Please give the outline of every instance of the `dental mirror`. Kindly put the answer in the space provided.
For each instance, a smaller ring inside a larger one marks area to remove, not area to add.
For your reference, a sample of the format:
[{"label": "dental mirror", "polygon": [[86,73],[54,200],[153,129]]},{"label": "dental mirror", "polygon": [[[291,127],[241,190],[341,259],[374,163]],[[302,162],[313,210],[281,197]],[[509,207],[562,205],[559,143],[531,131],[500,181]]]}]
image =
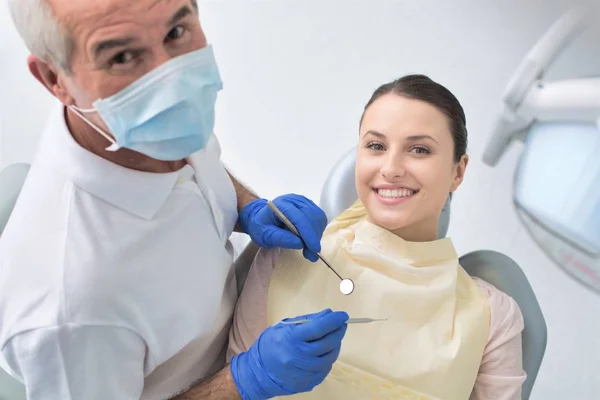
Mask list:
[{"label": "dental mirror", "polygon": [[351,279],[345,278],[340,283],[340,292],[345,295],[349,295],[353,292],[354,288],[354,283]]}]

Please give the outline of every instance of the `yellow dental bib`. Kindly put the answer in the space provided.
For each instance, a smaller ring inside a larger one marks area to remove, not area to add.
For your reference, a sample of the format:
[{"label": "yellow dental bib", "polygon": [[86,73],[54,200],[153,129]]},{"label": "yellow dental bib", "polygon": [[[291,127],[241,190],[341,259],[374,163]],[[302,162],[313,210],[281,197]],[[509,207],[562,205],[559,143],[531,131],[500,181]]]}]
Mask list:
[{"label": "yellow dental bib", "polygon": [[339,292],[339,280],[327,267],[306,261],[299,251],[282,250],[270,281],[267,308],[267,321],[269,325],[288,317],[316,312],[326,308],[346,311],[352,317],[389,318],[384,322],[349,325],[339,358],[326,380],[311,392],[291,396],[298,399],[331,400],[337,399],[348,400],[384,399],[407,400],[467,400],[473,388],[488,338],[490,318],[488,302],[479,288],[459,264],[457,255],[449,239],[420,243],[405,241],[388,231],[366,221],[364,207],[358,202],[328,226],[323,238],[322,253],[343,277],[352,278],[356,290],[348,297]]}]

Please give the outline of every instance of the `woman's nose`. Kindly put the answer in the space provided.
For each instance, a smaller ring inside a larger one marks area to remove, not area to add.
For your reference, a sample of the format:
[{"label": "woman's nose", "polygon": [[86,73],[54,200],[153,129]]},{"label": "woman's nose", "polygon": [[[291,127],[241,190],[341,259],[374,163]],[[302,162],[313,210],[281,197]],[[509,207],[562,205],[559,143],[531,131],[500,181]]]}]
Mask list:
[{"label": "woman's nose", "polygon": [[404,176],[406,173],[406,171],[402,157],[398,155],[390,155],[386,157],[386,158],[381,168],[381,173],[383,177],[390,180],[396,178]]}]

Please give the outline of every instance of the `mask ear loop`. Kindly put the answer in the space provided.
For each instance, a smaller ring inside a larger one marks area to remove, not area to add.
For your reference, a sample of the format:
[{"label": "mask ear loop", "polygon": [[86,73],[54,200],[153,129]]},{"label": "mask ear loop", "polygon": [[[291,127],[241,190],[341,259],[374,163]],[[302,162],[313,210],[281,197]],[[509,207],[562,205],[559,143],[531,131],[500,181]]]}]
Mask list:
[{"label": "mask ear loop", "polygon": [[69,106],[70,109],[91,127],[95,130],[110,142],[112,144],[104,150],[114,152],[120,149],[120,147],[112,137],[106,133],[87,118],[82,113],[91,113],[97,111],[94,109],[82,109],[75,106]]}]

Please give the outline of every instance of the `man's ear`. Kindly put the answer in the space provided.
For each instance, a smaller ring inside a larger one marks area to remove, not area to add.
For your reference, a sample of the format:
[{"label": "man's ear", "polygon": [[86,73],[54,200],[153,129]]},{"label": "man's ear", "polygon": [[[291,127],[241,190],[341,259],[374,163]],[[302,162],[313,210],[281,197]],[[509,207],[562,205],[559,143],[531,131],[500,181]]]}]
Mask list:
[{"label": "man's ear", "polygon": [[60,76],[56,68],[52,66],[45,61],[34,55],[30,55],[27,60],[28,66],[31,73],[50,93],[61,101],[66,106],[75,104],[74,100],[68,92],[64,84],[64,81]]},{"label": "man's ear", "polygon": [[454,192],[459,187],[462,182],[464,178],[469,159],[468,155],[464,154],[461,158],[459,162],[455,166],[455,174],[453,182],[451,186],[450,192]]}]

